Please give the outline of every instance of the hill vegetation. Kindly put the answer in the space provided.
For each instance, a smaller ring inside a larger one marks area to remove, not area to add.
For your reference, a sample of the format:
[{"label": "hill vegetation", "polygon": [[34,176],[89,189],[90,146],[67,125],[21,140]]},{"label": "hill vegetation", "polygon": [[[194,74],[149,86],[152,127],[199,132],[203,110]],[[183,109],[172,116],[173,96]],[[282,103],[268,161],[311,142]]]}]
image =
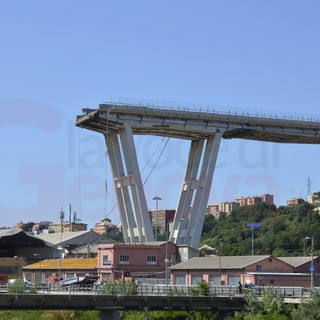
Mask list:
[{"label": "hill vegetation", "polygon": [[298,256],[309,255],[311,250],[311,241],[305,237],[314,238],[314,254],[319,256],[320,232],[320,215],[313,205],[305,202],[299,205],[291,207],[283,206],[278,207],[264,203],[251,206],[240,207],[239,209],[232,211],[230,215],[216,219],[211,215],[206,215],[201,240],[201,245],[206,244],[214,248],[222,255],[251,255],[252,249],[252,229],[246,226],[247,223],[260,223],[262,228],[254,229],[254,255],[261,255],[286,256]]}]

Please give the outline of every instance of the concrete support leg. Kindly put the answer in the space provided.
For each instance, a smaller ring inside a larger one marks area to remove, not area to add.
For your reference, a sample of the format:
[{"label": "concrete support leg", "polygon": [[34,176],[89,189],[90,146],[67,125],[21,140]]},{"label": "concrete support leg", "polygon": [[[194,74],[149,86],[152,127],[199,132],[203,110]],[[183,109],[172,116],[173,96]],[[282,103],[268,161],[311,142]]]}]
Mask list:
[{"label": "concrete support leg", "polygon": [[134,231],[136,227],[136,222],[132,208],[129,188],[130,184],[130,177],[126,175],[124,166],[119,142],[117,133],[109,133],[106,137],[106,141],[108,152],[110,162],[112,171],[116,194],[117,198],[122,226],[124,239],[125,243],[132,243],[138,241],[138,238],[134,236]]},{"label": "concrete support leg", "polygon": [[100,320],[119,320],[120,318],[120,314],[118,310],[100,310]]},{"label": "concrete support leg", "polygon": [[188,220],[193,196],[193,189],[189,187],[192,182],[196,180],[198,170],[200,163],[204,140],[198,140],[196,141],[192,141],[190,148],[188,159],[187,166],[178,204],[175,217],[170,235],[170,241],[178,244],[182,244],[185,233],[185,229],[183,228]]},{"label": "concrete support leg", "polygon": [[125,124],[124,128],[116,132],[108,132],[106,135],[106,141],[115,187],[119,208],[125,243],[136,243],[149,241],[153,241],[154,237],[151,222],[149,215],[140,173],[138,163],[131,126]]},{"label": "concrete support leg", "polygon": [[216,133],[214,137],[209,137],[207,141],[199,182],[196,192],[194,201],[192,207],[191,214],[185,239],[185,243],[189,246],[193,248],[198,248],[199,246],[206,210],[207,205],[212,183],[214,171],[218,154],[222,133]]},{"label": "concrete support leg", "polygon": [[[203,151],[204,141],[193,142],[190,149],[189,157],[185,177],[173,228],[173,229],[169,239],[179,245],[198,248],[199,244],[207,205],[213,177],[214,170],[218,154],[222,133],[218,132],[213,136],[209,137],[206,142],[204,153],[203,156],[202,153]],[[200,165],[200,161],[201,155],[202,155],[202,168],[199,176],[197,176]]]},{"label": "concrete support leg", "polygon": [[125,161],[128,174],[132,175],[134,178],[133,182],[134,182],[131,186],[131,195],[136,219],[138,228],[138,233],[140,242],[149,241],[153,241],[154,239],[153,231],[149,214],[146,200],[141,177],[134,141],[131,125],[125,125],[124,129],[120,131],[120,136],[122,144],[122,148],[123,154]]},{"label": "concrete support leg", "polygon": [[235,311],[229,310],[227,311],[220,311],[216,317],[215,319],[218,320],[223,320],[228,319],[234,316],[235,315]]}]

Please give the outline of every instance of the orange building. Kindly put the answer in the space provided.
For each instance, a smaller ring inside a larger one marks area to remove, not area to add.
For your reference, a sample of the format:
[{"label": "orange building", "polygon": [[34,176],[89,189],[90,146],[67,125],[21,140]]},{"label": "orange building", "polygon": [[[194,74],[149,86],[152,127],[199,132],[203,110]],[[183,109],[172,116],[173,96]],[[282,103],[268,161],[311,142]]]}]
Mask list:
[{"label": "orange building", "polygon": [[306,201],[302,200],[304,199],[298,198],[294,198],[287,201],[287,206],[295,206],[300,204]]},{"label": "orange building", "polygon": [[274,196],[269,194],[263,194],[265,195],[246,197],[241,197],[234,200],[237,202],[242,206],[256,205],[256,204],[264,202],[268,204],[274,204]]},{"label": "orange building", "polygon": [[30,264],[22,268],[24,272],[25,279],[34,283],[53,283],[54,280],[70,278],[78,276],[84,276],[88,274],[97,274],[97,259],[95,258],[80,259],[74,258],[68,259],[49,259],[41,260],[35,263]]}]

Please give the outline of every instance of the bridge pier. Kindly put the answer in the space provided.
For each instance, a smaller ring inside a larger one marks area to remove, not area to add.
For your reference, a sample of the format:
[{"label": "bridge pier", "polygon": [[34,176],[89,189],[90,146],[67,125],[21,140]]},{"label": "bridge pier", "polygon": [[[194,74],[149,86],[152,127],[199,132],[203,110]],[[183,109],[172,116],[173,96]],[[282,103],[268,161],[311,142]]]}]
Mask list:
[{"label": "bridge pier", "polygon": [[149,241],[154,241],[154,237],[143,186],[133,137],[132,128],[129,124],[124,124],[124,128],[120,129],[115,132],[108,132],[105,136],[106,143],[114,181],[116,194],[120,211],[120,215],[124,239],[125,243],[137,243]]},{"label": "bridge pier", "polygon": [[120,314],[118,310],[100,310],[100,320],[119,320],[120,318]]},{"label": "bridge pier", "polygon": [[206,139],[201,139],[192,141],[189,153],[187,167],[181,192],[179,202],[169,240],[178,245],[190,247],[198,249],[204,221],[206,209],[213,178],[214,171],[218,155],[220,143],[222,136],[222,131],[217,131],[215,135],[211,135]]},{"label": "bridge pier", "polygon": [[215,319],[218,320],[224,320],[234,316],[235,315],[235,311],[231,310],[220,310],[218,314]]}]

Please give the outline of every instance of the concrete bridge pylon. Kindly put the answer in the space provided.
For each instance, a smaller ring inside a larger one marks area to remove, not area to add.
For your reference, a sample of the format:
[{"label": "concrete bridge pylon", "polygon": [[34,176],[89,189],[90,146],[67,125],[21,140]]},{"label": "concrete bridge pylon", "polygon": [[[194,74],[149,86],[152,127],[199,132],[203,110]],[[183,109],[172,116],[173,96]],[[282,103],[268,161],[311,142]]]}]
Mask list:
[{"label": "concrete bridge pylon", "polygon": [[243,139],[283,143],[320,144],[320,122],[319,117],[308,119],[304,117],[279,117],[272,115],[249,114],[248,112],[225,112],[193,110],[183,108],[169,108],[118,103],[103,103],[96,109],[83,109],[83,114],[78,116],[76,120],[76,126],[101,133],[105,138],[114,181],[114,185],[118,202],[125,243],[137,243],[154,241],[154,237],[141,177],[133,135],[154,135],[179,139],[190,140],[190,146],[188,159],[175,217],[169,239],[182,248],[198,249],[207,205],[220,145],[221,139]]}]

